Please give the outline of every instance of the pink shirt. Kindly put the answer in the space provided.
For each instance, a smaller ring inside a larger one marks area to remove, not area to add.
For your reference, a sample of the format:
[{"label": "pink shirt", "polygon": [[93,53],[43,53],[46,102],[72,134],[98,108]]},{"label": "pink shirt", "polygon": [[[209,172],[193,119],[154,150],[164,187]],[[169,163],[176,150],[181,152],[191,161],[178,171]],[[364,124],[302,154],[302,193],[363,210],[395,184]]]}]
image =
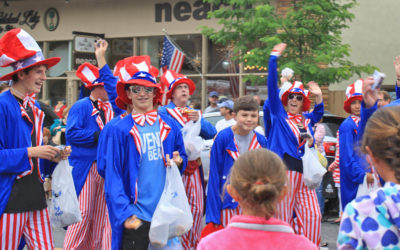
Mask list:
[{"label": "pink shirt", "polygon": [[290,226],[284,222],[275,218],[271,218],[268,220],[258,217],[239,215],[232,218],[228,226],[224,229],[211,234],[201,240],[196,250],[211,249],[215,250],[222,249],[250,249],[255,250],[260,249],[305,249],[309,250],[318,249],[312,242],[303,236],[294,234],[293,232],[278,232],[243,228],[235,226],[238,222],[242,225],[256,227],[259,225],[274,225],[291,230]]}]

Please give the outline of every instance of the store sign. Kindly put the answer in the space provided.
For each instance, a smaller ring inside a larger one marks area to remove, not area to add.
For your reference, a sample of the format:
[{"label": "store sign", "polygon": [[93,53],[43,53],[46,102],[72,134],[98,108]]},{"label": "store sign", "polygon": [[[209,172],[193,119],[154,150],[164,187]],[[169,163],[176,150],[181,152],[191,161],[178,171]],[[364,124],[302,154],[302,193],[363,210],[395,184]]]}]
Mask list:
[{"label": "store sign", "polygon": [[46,28],[48,31],[52,31],[56,30],[59,24],[60,18],[57,9],[53,8],[48,8],[50,9],[46,10],[44,17],[44,24]]},{"label": "store sign", "polygon": [[79,52],[83,52],[94,53],[95,51],[94,42],[95,44],[96,39],[98,39],[97,37],[79,36],[75,36],[74,39],[74,50]]},{"label": "store sign", "polygon": [[14,12],[10,12],[0,11],[0,33],[8,31],[15,28],[22,27],[20,28],[29,27],[32,31],[36,26],[38,22],[39,24],[40,18],[38,11],[32,10],[26,10],[28,11]]},{"label": "store sign", "polygon": [[97,61],[94,53],[76,52],[74,52],[73,55],[73,67],[75,70],[81,65],[86,62],[90,63],[94,65],[97,65]]},{"label": "store sign", "polygon": [[96,36],[84,35],[75,35],[74,38],[73,60],[73,65],[74,69],[76,69],[82,64],[86,62],[88,62],[94,65],[97,65],[97,61],[94,53],[95,51],[94,42],[95,44],[96,39],[100,38]]},{"label": "store sign", "polygon": [[[190,2],[182,1],[178,2],[173,6],[169,3],[165,3],[155,4],[155,22],[172,22],[172,16],[178,21],[187,21],[192,17],[196,20],[200,20],[207,19],[208,15],[208,12],[220,9],[221,4],[214,4],[204,3],[203,0],[196,0],[192,7]],[[227,7],[229,5],[223,4]]]}]

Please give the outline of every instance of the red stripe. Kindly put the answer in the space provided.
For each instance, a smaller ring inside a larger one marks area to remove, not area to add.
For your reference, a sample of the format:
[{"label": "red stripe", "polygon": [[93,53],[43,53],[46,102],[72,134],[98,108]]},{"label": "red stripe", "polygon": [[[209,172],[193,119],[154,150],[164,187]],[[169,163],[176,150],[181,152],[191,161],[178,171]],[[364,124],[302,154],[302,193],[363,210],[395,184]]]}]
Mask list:
[{"label": "red stripe", "polygon": [[177,59],[179,56],[179,52],[176,48],[173,53],[173,54],[170,64],[170,68],[175,71],[177,70]]}]

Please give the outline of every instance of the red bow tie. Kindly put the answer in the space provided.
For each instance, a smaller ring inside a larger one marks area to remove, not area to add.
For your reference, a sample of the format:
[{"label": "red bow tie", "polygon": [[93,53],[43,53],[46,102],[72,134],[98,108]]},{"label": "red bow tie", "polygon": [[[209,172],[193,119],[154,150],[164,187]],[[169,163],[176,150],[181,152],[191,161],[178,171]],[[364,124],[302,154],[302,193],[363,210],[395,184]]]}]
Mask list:
[{"label": "red bow tie", "polygon": [[155,110],[151,111],[150,111],[144,114],[136,113],[137,114],[132,114],[132,118],[134,119],[135,123],[136,123],[141,126],[145,126],[144,125],[146,121],[151,127],[155,122],[157,117],[157,111]]},{"label": "red bow tie", "polygon": [[33,94],[26,95],[24,98],[23,103],[24,108],[27,108],[28,104],[29,106],[29,107],[33,109],[33,108],[35,101],[35,93],[31,93]]},{"label": "red bow tie", "polygon": [[288,113],[288,118],[296,123],[300,123],[302,119],[302,114],[294,115],[290,113]]},{"label": "red bow tie", "polygon": [[110,102],[108,101],[102,101],[99,99],[98,98],[97,104],[98,108],[104,111],[105,111],[112,108]]}]

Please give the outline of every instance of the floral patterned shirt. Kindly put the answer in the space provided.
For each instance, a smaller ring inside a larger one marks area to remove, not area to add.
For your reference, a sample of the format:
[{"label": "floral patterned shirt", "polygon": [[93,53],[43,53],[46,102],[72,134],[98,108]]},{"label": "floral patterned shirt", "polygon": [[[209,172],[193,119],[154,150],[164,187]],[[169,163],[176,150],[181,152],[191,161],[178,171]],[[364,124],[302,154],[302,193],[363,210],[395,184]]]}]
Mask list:
[{"label": "floral patterned shirt", "polygon": [[343,214],[337,242],[338,249],[400,249],[400,243],[399,239],[400,235],[400,185],[391,182],[387,182],[384,187],[380,188],[369,195],[357,198],[347,205]]}]

